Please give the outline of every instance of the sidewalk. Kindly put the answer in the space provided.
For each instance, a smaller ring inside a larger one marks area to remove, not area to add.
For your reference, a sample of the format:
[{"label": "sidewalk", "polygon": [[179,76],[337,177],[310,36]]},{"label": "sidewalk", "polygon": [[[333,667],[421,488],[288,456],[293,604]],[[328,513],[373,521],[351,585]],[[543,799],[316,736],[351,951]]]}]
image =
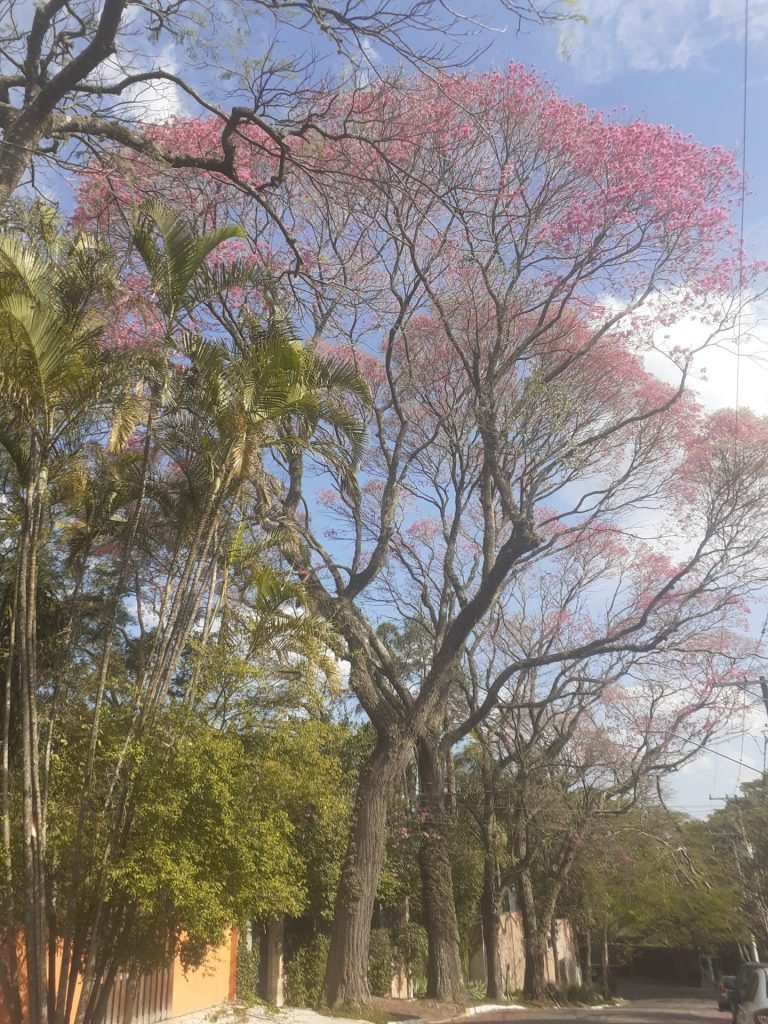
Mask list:
[{"label": "sidewalk", "polygon": [[[168,1024],[370,1024],[370,1022],[324,1015],[310,1009],[289,1007],[281,1007],[270,1010],[263,1006],[244,1007],[223,1004],[216,1007],[169,1019]],[[401,1021],[411,1024],[435,1024],[479,1013],[515,1010],[524,1008],[509,1004],[498,1005],[465,1006],[421,1000],[374,998],[371,1003],[390,1017],[390,1021],[396,1024]]]},{"label": "sidewalk", "polygon": [[[243,1007],[227,1003],[215,1007],[168,1019],[167,1024],[331,1024],[340,1024],[339,1019],[322,1015],[310,1009],[287,1007],[283,1007],[270,1010],[263,1006]],[[344,1018],[343,1024],[370,1024],[370,1022]]]}]

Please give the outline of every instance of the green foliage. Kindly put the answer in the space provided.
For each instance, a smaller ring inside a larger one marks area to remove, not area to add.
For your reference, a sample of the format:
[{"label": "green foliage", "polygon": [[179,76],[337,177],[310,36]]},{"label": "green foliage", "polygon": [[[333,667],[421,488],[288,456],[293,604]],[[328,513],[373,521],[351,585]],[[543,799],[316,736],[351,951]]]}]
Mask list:
[{"label": "green foliage", "polygon": [[[198,964],[236,920],[309,912],[327,917],[345,837],[354,758],[344,749],[349,732],[328,725],[313,733],[309,716],[325,716],[337,689],[338,636],[329,623],[309,614],[303,586],[282,567],[274,544],[282,524],[264,520],[280,489],[273,452],[282,460],[309,449],[352,481],[365,441],[359,414],[370,395],[352,366],[325,359],[301,343],[282,314],[250,309],[241,289],[263,279],[215,253],[221,242],[244,233],[227,227],[201,236],[174,209],[148,204],[134,218],[129,270],[142,258],[151,284],[126,314],[121,268],[98,238],[60,232],[53,209],[39,205],[15,214],[15,229],[0,232],[0,472],[5,500],[0,518],[0,679],[11,679],[8,768],[0,768],[9,814],[0,896],[0,929],[15,940],[29,920],[46,917],[73,985],[90,945],[94,1007],[114,961],[151,970],[178,953],[186,967]],[[21,858],[24,828],[31,824],[40,838],[31,858]],[[33,810],[21,807],[25,777],[35,778]],[[297,712],[309,719],[301,726],[274,729],[275,722]],[[21,728],[21,707],[31,708],[34,736]],[[230,287],[238,287],[238,299],[221,318]],[[46,975],[42,954],[30,963],[39,977]],[[27,612],[12,591],[23,580]]]},{"label": "green foliage", "polygon": [[449,845],[452,870],[454,899],[461,943],[465,951],[472,926],[476,920],[483,883],[483,852],[463,817],[454,825],[449,836]]},{"label": "green foliage", "polygon": [[258,944],[254,943],[251,949],[248,949],[241,932],[238,939],[235,985],[235,993],[238,1001],[251,1005],[257,1000],[259,984],[260,950]]},{"label": "green foliage", "polygon": [[[237,737],[218,732],[192,714],[179,710],[166,712],[153,730],[132,745],[129,769],[136,794],[129,833],[109,868],[104,901],[107,915],[124,921],[120,931],[113,936],[123,960],[151,969],[164,961],[172,951],[178,953],[186,967],[200,964],[210,947],[219,943],[233,921],[301,912],[306,896],[302,867],[293,842],[293,827],[286,812],[274,806],[254,775],[254,764]],[[52,773],[52,820],[57,824],[50,839],[54,862],[66,877],[73,837],[67,806],[74,802],[82,748],[74,743],[59,751]],[[119,720],[107,720],[100,759],[108,759],[122,740]],[[107,816],[93,814],[94,841],[109,826]],[[88,928],[89,903],[84,897],[82,927]]]},{"label": "green foliage", "polygon": [[[168,323],[172,325],[181,307],[192,309],[209,295],[201,294],[202,279],[207,275],[206,258],[222,243],[232,238],[245,236],[244,228],[234,225],[218,228],[205,235],[196,235],[191,225],[171,207],[157,200],[148,200],[136,211],[132,241],[143,261],[151,280],[156,300]],[[230,282],[220,283],[217,291],[224,291],[231,286]],[[235,283],[239,286],[243,283],[239,278]]]},{"label": "green foliage", "polygon": [[375,996],[386,996],[390,994],[393,971],[393,946],[391,932],[387,929],[372,929],[370,936],[368,966],[368,980],[371,994]]},{"label": "green foliage", "polygon": [[385,860],[378,882],[376,900],[389,908],[398,908],[406,897],[410,900],[411,912],[418,917],[420,913],[421,901],[420,877],[418,863],[418,851],[421,838],[421,830],[415,823],[409,809],[393,807],[389,816]]},{"label": "green foliage", "polygon": [[739,795],[730,799],[708,819],[704,831],[706,837],[711,843],[714,854],[728,871],[732,884],[737,890],[735,904],[748,920],[749,928],[762,950],[768,956],[768,831],[768,774],[763,777],[743,784]]},{"label": "green foliage", "polygon": [[341,861],[345,850],[358,762],[354,749],[357,743],[355,735],[346,726],[308,719],[277,724],[270,729],[253,732],[247,741],[253,766],[251,784],[259,793],[268,794],[271,807],[285,814],[292,824],[292,841],[302,876],[302,888],[306,895],[302,910],[305,915],[320,921],[331,921]]},{"label": "green foliage", "polygon": [[[78,442],[93,425],[99,411],[103,412],[116,355],[102,351],[98,342],[105,320],[104,303],[113,291],[115,270],[111,257],[102,243],[81,233],[70,236],[59,232],[54,211],[43,204],[36,204],[19,231],[0,233],[0,445],[14,470],[18,486],[29,486],[38,474],[41,500],[55,479],[71,466]],[[7,488],[9,499],[16,487]]]},{"label": "green foliage", "polygon": [[320,1001],[329,945],[328,936],[318,934],[297,949],[285,964],[286,999],[289,1006],[316,1006]]},{"label": "green foliage", "polygon": [[583,929],[607,922],[614,940],[630,946],[663,946],[713,950],[725,942],[745,939],[743,915],[739,911],[733,866],[718,857],[709,840],[705,823],[690,820],[680,814],[671,815],[660,808],[651,806],[631,813],[619,822],[599,827],[582,845],[561,902],[561,910]]},{"label": "green foliage", "polygon": [[428,950],[428,937],[425,928],[419,924],[409,921],[401,926],[395,933],[394,941],[397,954],[404,964],[409,981],[412,982],[415,992],[425,988]]},{"label": "green foliage", "polygon": [[598,1005],[604,1002],[603,998],[590,984],[571,984],[561,991],[562,999],[560,1001],[572,1006],[583,1005]]}]

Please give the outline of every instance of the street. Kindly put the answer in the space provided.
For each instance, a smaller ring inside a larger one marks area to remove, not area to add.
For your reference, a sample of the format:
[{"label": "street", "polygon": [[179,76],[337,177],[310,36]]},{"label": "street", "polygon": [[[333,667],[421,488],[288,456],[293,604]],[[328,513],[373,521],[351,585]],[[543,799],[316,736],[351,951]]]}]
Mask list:
[{"label": "street", "polygon": [[714,988],[692,988],[652,986],[635,983],[632,987],[625,986],[620,994],[629,1000],[621,1006],[577,1008],[564,1007],[555,1009],[495,1011],[477,1015],[477,1024],[511,1024],[515,1021],[531,1020],[541,1024],[730,1024],[730,1014],[718,1012]]}]

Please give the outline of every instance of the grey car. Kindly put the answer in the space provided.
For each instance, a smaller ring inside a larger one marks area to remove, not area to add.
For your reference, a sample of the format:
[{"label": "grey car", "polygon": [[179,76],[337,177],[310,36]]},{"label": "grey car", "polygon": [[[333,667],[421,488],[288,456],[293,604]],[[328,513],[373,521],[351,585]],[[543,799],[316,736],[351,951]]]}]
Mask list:
[{"label": "grey car", "polygon": [[[731,996],[731,1003],[733,1024],[745,1024],[745,1018],[744,1007],[754,1002],[756,989],[762,989],[765,994],[765,983],[768,972],[768,962],[747,962],[740,965],[735,976],[735,981]],[[766,1012],[766,1024],[768,1024],[768,1012]]]}]

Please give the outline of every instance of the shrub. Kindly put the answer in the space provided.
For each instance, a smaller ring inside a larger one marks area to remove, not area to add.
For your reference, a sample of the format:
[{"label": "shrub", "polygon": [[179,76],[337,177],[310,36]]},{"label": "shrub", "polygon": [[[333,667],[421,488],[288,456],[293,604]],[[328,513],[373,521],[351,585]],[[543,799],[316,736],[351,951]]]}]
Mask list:
[{"label": "shrub", "polygon": [[602,996],[589,984],[583,983],[579,985],[575,984],[568,985],[565,991],[565,997],[570,1005],[579,1004],[595,1005],[603,1002]]},{"label": "shrub", "polygon": [[426,975],[428,948],[427,932],[422,926],[413,922],[408,922],[400,927],[395,934],[395,945],[398,953],[404,963],[408,979],[412,984],[415,991],[423,988],[426,980]]},{"label": "shrub", "polygon": [[372,995],[379,996],[390,995],[393,972],[393,947],[390,932],[386,929],[373,929],[370,935],[368,970],[369,987]]},{"label": "shrub", "polygon": [[253,949],[248,949],[243,935],[241,933],[238,940],[235,985],[235,993],[237,1000],[247,1004],[253,1004],[258,998],[260,955],[259,945],[254,942]]},{"label": "shrub", "polygon": [[285,970],[286,992],[286,1001],[289,1005],[314,1007],[320,1002],[322,986],[329,947],[329,938],[324,935],[315,935],[311,940],[296,950],[286,964]]}]

